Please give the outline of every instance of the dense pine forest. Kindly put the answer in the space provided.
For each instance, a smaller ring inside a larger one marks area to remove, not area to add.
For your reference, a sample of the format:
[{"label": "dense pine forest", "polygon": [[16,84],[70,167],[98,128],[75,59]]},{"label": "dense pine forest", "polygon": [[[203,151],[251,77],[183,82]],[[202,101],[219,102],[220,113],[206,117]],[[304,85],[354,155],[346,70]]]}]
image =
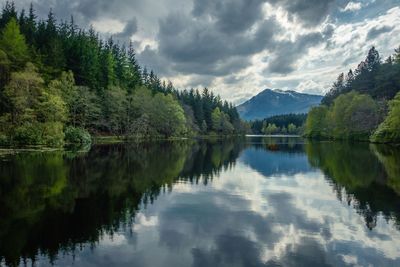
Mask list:
[{"label": "dense pine forest", "polygon": [[365,60],[361,62],[355,70],[350,70],[345,76],[342,72],[333,84],[331,89],[323,99],[321,106],[312,109],[308,115],[305,127],[305,135],[313,138],[358,140],[388,143],[400,143],[400,47],[396,49],[394,54],[383,61],[376,49],[373,46],[369,51]]},{"label": "dense pine forest", "polygon": [[22,146],[27,145],[41,145],[53,147],[60,147],[67,143],[89,143],[92,135],[116,136],[130,138],[178,137],[212,133],[217,134],[234,134],[242,132],[243,127],[235,107],[231,104],[222,100],[207,89],[200,92],[196,90],[177,90],[172,83],[160,80],[154,72],[140,67],[137,61],[132,43],[128,45],[116,43],[111,37],[105,42],[92,27],[87,31],[76,26],[72,17],[69,22],[58,22],[51,9],[46,20],[39,20],[35,14],[34,5],[27,10],[17,11],[13,2],[7,2],[0,15],[0,145]]}]

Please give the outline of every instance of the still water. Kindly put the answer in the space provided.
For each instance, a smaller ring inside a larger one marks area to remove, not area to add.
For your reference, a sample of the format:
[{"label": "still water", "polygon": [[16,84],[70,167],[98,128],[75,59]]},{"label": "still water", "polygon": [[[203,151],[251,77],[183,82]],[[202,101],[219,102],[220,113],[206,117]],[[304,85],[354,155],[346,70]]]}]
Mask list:
[{"label": "still water", "polygon": [[186,141],[130,145],[115,145],[95,146],[87,153],[58,152],[38,153],[24,153],[0,156],[0,265],[9,266],[27,265],[44,266],[286,266],[400,266],[400,149],[386,146],[324,142],[310,143],[298,138],[279,138],[250,137],[236,140]]}]

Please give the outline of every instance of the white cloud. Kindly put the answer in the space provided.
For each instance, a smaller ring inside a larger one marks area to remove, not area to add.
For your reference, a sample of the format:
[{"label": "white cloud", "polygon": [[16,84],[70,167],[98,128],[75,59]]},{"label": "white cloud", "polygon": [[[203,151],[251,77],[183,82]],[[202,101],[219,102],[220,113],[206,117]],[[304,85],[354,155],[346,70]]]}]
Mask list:
[{"label": "white cloud", "polygon": [[307,80],[300,82],[300,83],[296,88],[295,90],[299,92],[305,93],[316,94],[320,94],[321,92],[321,85],[313,80]]},{"label": "white cloud", "polygon": [[345,12],[352,12],[360,10],[362,8],[362,4],[359,2],[350,2],[346,5],[347,6],[340,11]]},{"label": "white cloud", "polygon": [[100,20],[96,20],[91,22],[91,24],[95,30],[101,33],[104,33],[113,34],[122,32],[125,26],[125,24],[118,20],[114,19],[102,19]]}]

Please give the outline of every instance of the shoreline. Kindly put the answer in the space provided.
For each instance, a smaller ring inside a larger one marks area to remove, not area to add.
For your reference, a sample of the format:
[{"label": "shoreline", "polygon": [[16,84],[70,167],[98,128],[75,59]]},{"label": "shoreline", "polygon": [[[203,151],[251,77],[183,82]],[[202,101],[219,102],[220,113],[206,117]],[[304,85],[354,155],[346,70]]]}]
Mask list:
[{"label": "shoreline", "polygon": [[[199,136],[185,137],[173,137],[167,138],[155,137],[147,139],[143,139],[127,138],[116,136],[98,136],[92,137],[92,142],[90,145],[90,147],[94,145],[101,145],[124,144],[130,144],[150,142],[165,142],[176,141],[193,140],[197,140],[220,139],[240,137],[244,137],[246,135],[197,135]],[[9,147],[0,147],[0,156],[2,155],[29,152],[46,152],[67,151],[71,151],[75,144],[66,144],[65,146],[57,148],[50,147],[38,145],[33,146]],[[86,146],[84,145],[79,146],[75,145],[78,149],[75,151],[81,151]]]},{"label": "shoreline", "polygon": [[[396,147],[400,147],[400,143],[380,143],[363,140],[330,139],[318,139],[306,137],[299,135],[268,135],[247,134],[243,135],[201,135],[189,137],[154,138],[146,139],[128,139],[116,136],[99,136],[91,138],[93,141],[89,147],[97,145],[127,144],[134,144],[150,142],[169,142],[178,141],[201,140],[212,140],[245,137],[243,138],[252,137],[281,138],[303,138],[306,140],[313,142],[336,142],[361,143],[375,145],[386,145]],[[73,148],[74,144],[66,144],[66,146],[58,148],[47,147],[38,145],[39,146],[13,147],[0,147],[0,156],[10,154],[34,152],[45,152],[68,151],[75,151]],[[82,151],[86,151],[85,146],[77,147],[76,152]]]}]

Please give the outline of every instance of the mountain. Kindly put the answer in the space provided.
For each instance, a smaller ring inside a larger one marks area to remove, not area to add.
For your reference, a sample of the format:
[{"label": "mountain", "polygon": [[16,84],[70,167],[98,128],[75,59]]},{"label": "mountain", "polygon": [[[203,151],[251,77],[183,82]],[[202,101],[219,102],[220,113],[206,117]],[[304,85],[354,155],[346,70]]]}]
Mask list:
[{"label": "mountain", "polygon": [[307,113],[311,107],[319,105],[323,97],[324,96],[300,93],[293,91],[287,91],[276,89],[267,89],[237,107],[237,109],[242,119],[249,120],[262,119],[276,115],[295,113],[295,114],[302,113]]}]

